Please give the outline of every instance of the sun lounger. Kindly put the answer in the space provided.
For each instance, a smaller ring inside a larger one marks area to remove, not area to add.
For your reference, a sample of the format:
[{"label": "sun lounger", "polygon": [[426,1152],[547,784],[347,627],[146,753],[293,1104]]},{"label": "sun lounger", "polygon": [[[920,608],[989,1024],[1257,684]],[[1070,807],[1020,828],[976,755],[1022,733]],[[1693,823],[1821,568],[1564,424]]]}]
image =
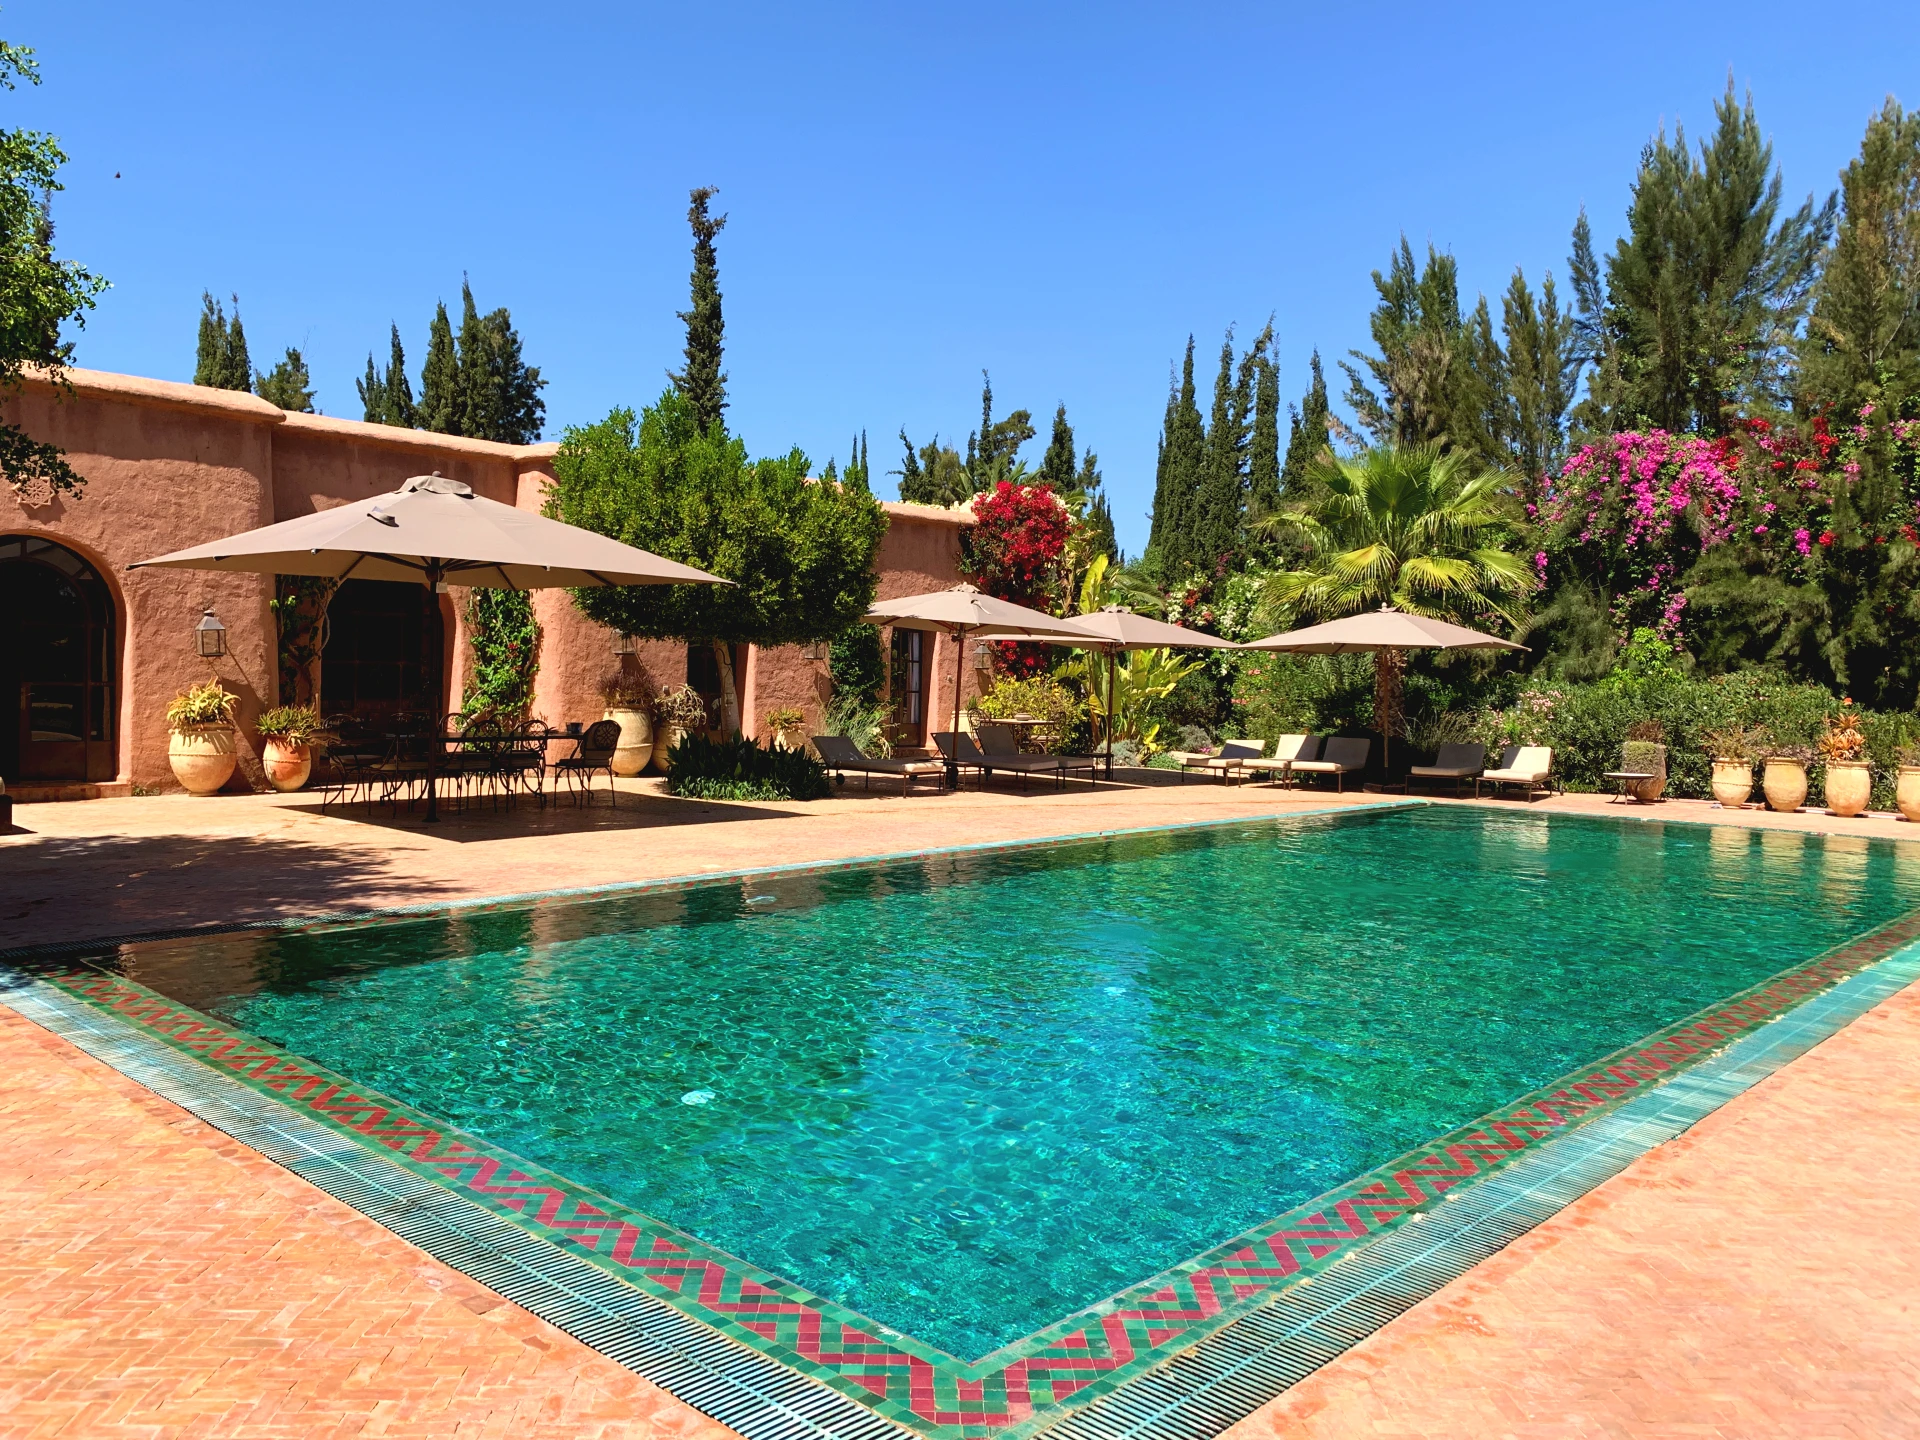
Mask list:
[{"label": "sun lounger", "polygon": [[1275,743],[1273,754],[1265,758],[1246,762],[1247,770],[1266,770],[1272,783],[1285,784],[1291,780],[1292,766],[1299,761],[1309,761],[1316,758],[1321,742],[1319,737],[1309,734],[1281,735]]},{"label": "sun lounger", "polygon": [[1018,773],[1055,773],[1063,786],[1067,773],[1078,771],[1087,771],[1096,785],[1102,761],[1099,756],[1078,756],[1058,754],[1026,754],[1019,751],[1016,737],[1011,727],[982,723],[977,728],[978,745],[988,771],[998,768],[1011,769]]},{"label": "sun lounger", "polygon": [[1336,778],[1338,790],[1343,791],[1345,774],[1363,772],[1367,764],[1371,742],[1366,739],[1336,737],[1326,740],[1319,760],[1296,760],[1291,764],[1290,773],[1294,775],[1329,775]]},{"label": "sun lounger", "polygon": [[1408,773],[1410,786],[1414,780],[1451,780],[1455,783],[1457,795],[1462,792],[1465,781],[1481,776],[1485,768],[1485,746],[1478,742],[1460,742],[1442,745],[1433,765],[1412,766]]},{"label": "sun lounger", "polygon": [[1219,774],[1224,780],[1247,773],[1247,762],[1260,759],[1265,743],[1258,741],[1230,741],[1224,743],[1217,754],[1183,756],[1181,763],[1182,783],[1189,771],[1196,770]]},{"label": "sun lounger", "polygon": [[863,786],[870,788],[873,775],[898,778],[904,795],[916,781],[929,780],[939,785],[944,783],[945,767],[942,762],[931,760],[909,761],[867,755],[845,736],[810,736],[811,744],[829,770],[844,783],[844,773],[860,773],[863,777]]},{"label": "sun lounger", "polygon": [[1511,755],[1503,754],[1501,767],[1484,771],[1475,781],[1475,795],[1479,797],[1481,784],[1493,784],[1496,795],[1502,786],[1514,785],[1524,787],[1527,801],[1531,801],[1537,793],[1551,794],[1552,749],[1544,746],[1513,747]]}]

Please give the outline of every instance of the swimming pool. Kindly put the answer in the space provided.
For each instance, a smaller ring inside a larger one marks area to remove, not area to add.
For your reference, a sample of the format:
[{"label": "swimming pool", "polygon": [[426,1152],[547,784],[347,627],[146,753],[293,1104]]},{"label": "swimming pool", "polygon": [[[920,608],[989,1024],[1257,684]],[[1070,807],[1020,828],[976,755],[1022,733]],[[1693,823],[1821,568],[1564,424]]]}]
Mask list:
[{"label": "swimming pool", "polygon": [[[677,1254],[710,1246],[746,1287],[816,1306],[846,1331],[837,1373],[886,1399],[857,1355],[866,1340],[951,1372],[946,1414],[994,1405],[993,1377],[1086,1331],[1087,1310],[1129,1316],[1171,1276],[1220,1269],[1216,1313],[1290,1275],[1284,1264],[1226,1265],[1249,1235],[1410,1152],[1920,906],[1920,852],[1889,844],[1715,828],[1411,806],[1373,813],[1170,831],[298,932],[141,946],[113,962],[125,978],[393,1100],[414,1114],[566,1181]],[[1135,1349],[1176,1342],[1185,1326],[1145,1324]],[[783,1320],[747,1331],[792,1346]],[[635,1244],[593,1234],[597,1256]]]}]

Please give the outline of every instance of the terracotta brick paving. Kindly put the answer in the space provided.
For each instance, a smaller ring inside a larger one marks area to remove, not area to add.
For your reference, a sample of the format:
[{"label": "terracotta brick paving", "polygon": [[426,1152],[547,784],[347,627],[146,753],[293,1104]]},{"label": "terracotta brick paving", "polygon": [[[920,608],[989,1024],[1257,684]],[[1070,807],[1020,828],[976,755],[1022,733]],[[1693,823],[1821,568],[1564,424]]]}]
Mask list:
[{"label": "terracotta brick paving", "polygon": [[[1236,1428],[1234,1437],[1579,1437],[1920,1436],[1920,1199],[1900,1183],[1920,1145],[1920,991],[1909,991],[1645,1160]],[[0,1177],[0,1436],[723,1436],[731,1433],[52,1036],[0,1009],[9,1084],[0,1096],[0,1137],[14,1161]],[[636,794],[629,810],[466,815],[442,829],[317,817],[304,797],[164,798],[20,808],[23,834],[0,838],[0,944],[489,894],[949,844],[1272,813],[1336,798],[1198,785],[1094,793],[839,798],[815,807],[697,806]],[[1630,814],[1909,839],[1920,829],[1880,817],[1773,816],[1678,802]],[[1593,811],[1595,797],[1559,797],[1534,810]]]}]

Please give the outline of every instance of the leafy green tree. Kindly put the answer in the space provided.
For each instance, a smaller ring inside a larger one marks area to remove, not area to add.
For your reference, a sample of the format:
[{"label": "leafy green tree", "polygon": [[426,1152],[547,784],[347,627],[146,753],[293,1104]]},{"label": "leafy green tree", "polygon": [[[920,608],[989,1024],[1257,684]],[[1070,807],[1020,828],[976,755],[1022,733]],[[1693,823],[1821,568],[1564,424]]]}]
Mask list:
[{"label": "leafy green tree", "polygon": [[879,629],[871,624],[854,623],[832,640],[829,655],[829,666],[835,697],[853,697],[862,707],[878,704],[887,676],[886,658]]},{"label": "leafy green tree", "polygon": [[1670,142],[1663,131],[1644,151],[1628,214],[1628,230],[1605,261],[1605,301],[1591,272],[1591,243],[1583,224],[1576,227],[1574,271],[1585,334],[1600,337],[1605,361],[1592,380],[1594,407],[1587,418],[1619,430],[1641,425],[1714,436],[1726,433],[1739,412],[1785,403],[1796,338],[1834,216],[1835,197],[1817,206],[1811,197],[1794,213],[1781,215],[1782,181],[1749,99],[1739,104],[1731,81],[1716,108],[1717,128],[1695,158],[1678,126]]},{"label": "leafy green tree", "polygon": [[419,421],[406,368],[405,356],[397,324],[391,327],[389,360],[384,372],[376,372],[372,354],[368,356],[366,378],[357,383],[366,421],[413,428]]},{"label": "leafy green tree", "polygon": [[722,370],[724,331],[722,299],[717,280],[717,257],[713,241],[728,217],[711,217],[708,204],[718,188],[701,186],[690,191],[689,223],[694,237],[694,265],[691,277],[691,309],[678,315],[687,328],[684,371],[669,374],[674,386],[691,401],[696,419],[703,429],[724,424],[726,376]]},{"label": "leafy green tree", "polygon": [[270,372],[256,375],[254,391],[263,399],[284,411],[303,413],[314,413],[313,397],[314,393],[308,368],[301,351],[289,346]]},{"label": "leafy green tree", "polygon": [[964,460],[953,447],[941,444],[937,434],[917,451],[903,428],[898,435],[905,449],[901,470],[889,472],[900,475],[899,494],[901,501],[947,507],[958,505],[971,497],[973,490]]},{"label": "leafy green tree", "polygon": [[1327,457],[1317,467],[1314,499],[1273,516],[1272,527],[1293,534],[1302,546],[1303,563],[1269,578],[1262,598],[1267,618],[1283,624],[1341,617],[1387,604],[1406,611],[1470,623],[1488,613],[1514,624],[1533,583],[1531,567],[1506,547],[1510,522],[1501,505],[1501,473],[1474,469],[1468,456],[1430,444],[1410,447],[1378,446],[1351,457]]},{"label": "leafy green tree", "polygon": [[194,384],[246,392],[253,390],[253,372],[238,308],[237,296],[233,297],[235,309],[230,320],[210,293],[203,292],[203,310],[199,324]]},{"label": "leafy green tree", "polygon": [[1909,113],[1890,97],[1881,112],[1870,119],[1859,154],[1841,175],[1843,211],[1832,250],[1817,284],[1803,354],[1802,388],[1812,396],[1854,412],[1863,402],[1886,400],[1895,405],[1920,388],[1920,111]]},{"label": "leafy green tree", "polygon": [[810,483],[808,459],[797,449],[778,459],[748,461],[744,445],[713,424],[702,430],[691,398],[672,388],[642,414],[617,409],[597,425],[568,429],[555,459],[550,514],[730,580],[735,584],[616,587],[576,592],[575,601],[586,615],[623,633],[711,644],[719,667],[727,726],[741,728],[730,652],[734,643],[777,645],[830,640],[859,620],[872,601],[876,583],[871,562],[888,523],[876,500],[862,489]]},{"label": "leafy green tree", "polygon": [[1197,407],[1194,373],[1194,341],[1190,335],[1178,382],[1170,391],[1159,444],[1154,498],[1150,519],[1149,549],[1166,575],[1186,574],[1199,563],[1192,536],[1204,463],[1205,426]]},{"label": "leafy green tree", "polygon": [[[72,347],[59,338],[62,324],[81,324],[106,282],[77,264],[54,256],[51,195],[62,188],[57,174],[67,158],[52,135],[26,130],[0,130],[0,396],[17,392],[24,369],[35,366],[63,385]],[[34,440],[16,426],[0,422],[0,475],[22,494],[31,486],[42,486],[55,493],[78,495],[85,479],[71,468],[59,447]],[[21,81],[38,86],[40,77],[32,49],[0,41],[0,87],[13,91]]]},{"label": "leafy green tree", "polygon": [[1289,439],[1281,474],[1280,493],[1286,501],[1297,502],[1304,497],[1312,470],[1329,449],[1330,402],[1320,358],[1316,348],[1310,362],[1311,382],[1299,405],[1291,410]]},{"label": "leafy green tree", "polygon": [[438,433],[459,434],[462,408],[459,362],[451,324],[444,302],[438,304],[429,331],[428,349],[423,367],[421,393],[416,419],[418,427]]}]

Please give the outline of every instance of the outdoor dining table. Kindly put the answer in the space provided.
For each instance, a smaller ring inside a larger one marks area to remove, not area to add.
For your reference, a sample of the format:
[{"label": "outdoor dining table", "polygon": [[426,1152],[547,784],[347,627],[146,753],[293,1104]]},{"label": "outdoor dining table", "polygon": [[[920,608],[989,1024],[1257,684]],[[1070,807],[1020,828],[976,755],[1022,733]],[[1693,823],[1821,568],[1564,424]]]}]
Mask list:
[{"label": "outdoor dining table", "polygon": [[469,735],[423,734],[416,732],[389,732],[383,737],[396,747],[405,744],[419,745],[424,753],[419,762],[425,779],[427,808],[423,823],[438,823],[437,803],[439,777],[448,770],[447,761],[453,754],[486,747],[509,749],[537,742],[573,738],[577,749],[579,739],[544,728],[537,730],[486,732]]}]

